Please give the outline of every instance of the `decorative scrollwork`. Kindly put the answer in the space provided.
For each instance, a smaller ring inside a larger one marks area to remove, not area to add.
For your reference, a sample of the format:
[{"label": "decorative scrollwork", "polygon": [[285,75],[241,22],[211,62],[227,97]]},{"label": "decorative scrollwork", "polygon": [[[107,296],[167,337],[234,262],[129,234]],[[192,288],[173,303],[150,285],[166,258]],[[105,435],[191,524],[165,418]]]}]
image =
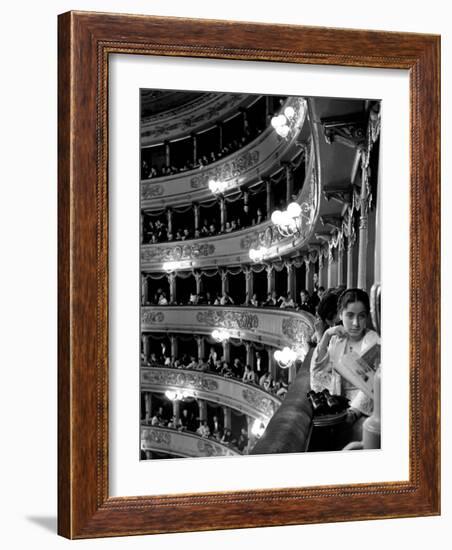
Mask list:
[{"label": "decorative scrollwork", "polygon": [[242,395],[245,401],[246,401],[254,408],[260,411],[269,417],[273,416],[279,406],[278,402],[262,395],[262,392],[254,390],[250,388],[245,388],[247,389],[243,389]]},{"label": "decorative scrollwork", "polygon": [[197,321],[202,324],[231,329],[249,329],[249,330],[258,328],[259,324],[259,319],[258,315],[245,312],[220,311],[214,310],[212,311],[201,311],[197,313]]},{"label": "decorative scrollwork", "polygon": [[285,318],[282,321],[282,333],[286,336],[291,340],[295,342],[300,343],[308,342],[311,338],[313,334],[314,330],[313,326],[303,319]]},{"label": "decorative scrollwork", "polygon": [[198,441],[197,446],[198,450],[202,453],[203,456],[224,456],[231,455],[235,454],[228,449],[211,441],[201,440]]},{"label": "decorative scrollwork", "polygon": [[154,183],[147,183],[142,185],[142,199],[148,199],[158,197],[162,195],[163,195],[163,189],[162,185],[157,185]]},{"label": "decorative scrollwork", "polygon": [[152,324],[161,323],[164,321],[165,317],[163,312],[159,311],[155,312],[151,311],[143,311],[142,314],[142,323],[145,324]]},{"label": "decorative scrollwork", "polygon": [[195,259],[201,257],[206,257],[214,254],[215,250],[215,245],[208,243],[204,243],[202,244],[176,245],[170,246],[161,246],[149,245],[142,248],[141,257],[142,262],[155,262],[174,261]]},{"label": "decorative scrollwork", "polygon": [[[257,164],[258,164],[260,155],[258,150],[251,151],[248,151],[236,157],[229,161],[223,163],[210,170],[204,171],[200,174],[191,178],[190,184],[193,189],[206,188],[210,180],[223,181],[231,180],[241,175]],[[231,185],[235,185],[235,183],[231,181]]]},{"label": "decorative scrollwork", "polygon": [[150,428],[142,429],[142,437],[141,435],[142,443],[142,447],[144,450],[148,447],[152,447],[159,446],[167,447],[171,445],[171,434],[166,431],[155,429]]},{"label": "decorative scrollwork", "polygon": [[175,387],[189,389],[199,389],[209,391],[214,391],[218,390],[218,382],[214,379],[204,374],[198,373],[171,371],[161,368],[151,368],[150,370],[142,371],[142,378],[144,382],[154,385]]}]

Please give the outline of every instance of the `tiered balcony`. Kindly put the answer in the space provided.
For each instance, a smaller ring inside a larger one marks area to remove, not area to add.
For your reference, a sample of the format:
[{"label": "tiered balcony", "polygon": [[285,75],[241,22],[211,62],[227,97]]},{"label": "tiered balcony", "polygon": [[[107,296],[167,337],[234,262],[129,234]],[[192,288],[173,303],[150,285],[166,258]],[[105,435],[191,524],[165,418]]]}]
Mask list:
[{"label": "tiered balcony", "polygon": [[201,437],[193,433],[187,432],[183,432],[172,429],[142,425],[141,428],[141,450],[154,452],[165,453],[179,457],[206,457],[235,456],[241,454],[226,445],[214,440]]},{"label": "tiered balcony", "polygon": [[160,367],[141,367],[141,391],[163,393],[169,390],[184,390],[189,392],[192,397],[220,404],[231,408],[253,418],[262,420],[266,425],[281,404],[281,399],[267,392],[258,386],[247,384],[235,379],[225,377],[207,372],[202,372],[190,370]]},{"label": "tiered balcony", "polygon": [[297,200],[302,209],[301,231],[297,237],[282,238],[270,220],[256,226],[233,232],[209,237],[175,242],[141,245],[141,270],[146,271],[173,270],[197,268],[212,268],[221,265],[234,265],[250,263],[249,249],[264,246],[269,250],[265,259],[270,259],[291,254],[307,244],[312,237],[319,213],[321,183],[317,176],[315,154],[310,154],[305,181]]},{"label": "tiered balcony", "polygon": [[212,196],[207,183],[211,180],[220,180],[228,184],[226,192],[243,185],[261,179],[263,174],[271,173],[275,165],[284,160],[291,160],[295,155],[298,149],[297,141],[299,129],[303,126],[306,117],[307,109],[305,101],[300,98],[289,98],[283,107],[290,106],[295,108],[296,115],[291,123],[292,130],[287,139],[281,139],[270,126],[253,141],[238,151],[205,167],[187,171],[173,175],[147,180],[142,180],[141,191],[141,209],[161,209],[168,206],[174,207],[186,204],[190,202],[200,202],[208,200]]},{"label": "tiered balcony", "polygon": [[307,312],[282,309],[230,306],[200,306],[154,306],[141,308],[141,327],[143,332],[159,332],[199,334],[210,335],[214,329],[223,328],[228,330],[231,337],[260,343],[279,348],[286,346],[292,347],[297,344],[302,345],[309,341],[314,331],[314,316]]}]

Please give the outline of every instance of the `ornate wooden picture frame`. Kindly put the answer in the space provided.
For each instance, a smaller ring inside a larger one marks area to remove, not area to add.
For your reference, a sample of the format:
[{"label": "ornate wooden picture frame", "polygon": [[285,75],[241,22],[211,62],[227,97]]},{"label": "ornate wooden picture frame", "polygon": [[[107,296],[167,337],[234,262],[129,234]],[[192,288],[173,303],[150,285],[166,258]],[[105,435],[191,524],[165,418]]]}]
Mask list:
[{"label": "ornate wooden picture frame", "polygon": [[[58,381],[59,415],[58,532],[67,538],[80,538],[251,527],[433,515],[440,514],[440,124],[440,37],[429,35],[273,25],[97,13],[71,12],[59,16],[59,159],[58,164],[59,254]],[[108,396],[109,365],[108,350],[108,102],[109,56],[113,54],[186,57],[409,70],[410,88],[410,371],[409,480],[376,483],[137,497],[109,497]]]}]

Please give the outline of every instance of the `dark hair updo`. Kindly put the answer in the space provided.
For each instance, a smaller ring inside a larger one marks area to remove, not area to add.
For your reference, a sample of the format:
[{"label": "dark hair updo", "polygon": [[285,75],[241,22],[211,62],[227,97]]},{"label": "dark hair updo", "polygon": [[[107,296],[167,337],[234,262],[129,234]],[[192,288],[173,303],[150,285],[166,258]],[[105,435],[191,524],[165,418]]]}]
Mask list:
[{"label": "dark hair updo", "polygon": [[344,291],[340,296],[338,302],[338,312],[341,313],[350,303],[361,302],[364,306],[368,315],[370,312],[370,304],[369,297],[366,291],[356,288],[352,288]]}]

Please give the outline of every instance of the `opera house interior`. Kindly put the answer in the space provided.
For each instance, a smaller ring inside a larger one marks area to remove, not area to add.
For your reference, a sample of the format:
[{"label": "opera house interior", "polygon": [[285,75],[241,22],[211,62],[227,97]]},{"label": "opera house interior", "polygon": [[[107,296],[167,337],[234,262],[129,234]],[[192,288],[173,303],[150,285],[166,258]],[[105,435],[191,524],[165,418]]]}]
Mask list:
[{"label": "opera house interior", "polygon": [[379,366],[380,300],[379,174],[380,102],[376,100],[315,97],[296,97],[142,89],[141,94],[140,155],[141,271],[140,452],[141,460],[375,448],[380,446]]}]

